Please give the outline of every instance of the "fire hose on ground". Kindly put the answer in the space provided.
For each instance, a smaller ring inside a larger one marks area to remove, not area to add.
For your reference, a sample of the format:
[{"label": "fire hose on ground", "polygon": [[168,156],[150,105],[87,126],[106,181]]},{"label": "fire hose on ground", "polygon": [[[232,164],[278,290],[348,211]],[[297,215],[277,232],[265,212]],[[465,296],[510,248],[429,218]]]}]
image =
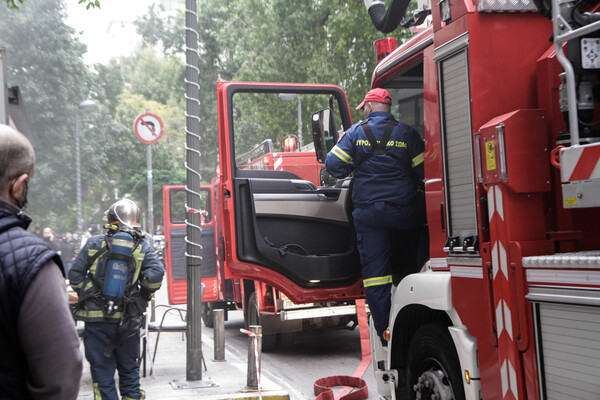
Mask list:
[{"label": "fire hose on ground", "polygon": [[[315,400],[360,400],[368,398],[368,388],[365,381],[362,378],[371,361],[368,325],[365,303],[365,299],[360,299],[355,301],[357,314],[361,345],[361,361],[359,365],[352,376],[343,376],[339,375],[322,378],[318,380],[314,383],[314,394],[317,396]],[[334,395],[332,387],[343,387],[339,392]]]}]

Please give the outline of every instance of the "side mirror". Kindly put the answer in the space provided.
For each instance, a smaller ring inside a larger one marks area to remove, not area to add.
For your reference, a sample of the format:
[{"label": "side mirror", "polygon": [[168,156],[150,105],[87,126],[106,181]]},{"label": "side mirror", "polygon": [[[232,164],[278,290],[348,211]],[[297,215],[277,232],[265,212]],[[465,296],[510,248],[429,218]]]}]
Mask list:
[{"label": "side mirror", "polygon": [[317,159],[319,163],[324,163],[327,154],[331,149],[338,142],[339,136],[336,128],[334,114],[332,108],[325,108],[313,114],[312,119],[312,129],[314,146]]}]

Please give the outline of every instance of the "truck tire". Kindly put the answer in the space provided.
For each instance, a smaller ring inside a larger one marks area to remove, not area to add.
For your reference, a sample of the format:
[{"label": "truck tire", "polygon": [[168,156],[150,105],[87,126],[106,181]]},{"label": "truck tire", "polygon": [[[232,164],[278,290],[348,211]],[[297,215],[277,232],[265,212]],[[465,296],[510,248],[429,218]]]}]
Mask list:
[{"label": "truck tire", "polygon": [[296,332],[285,332],[277,334],[278,339],[277,346],[280,348],[286,348],[291,347],[294,345],[296,336]]},{"label": "truck tire", "polygon": [[407,357],[407,383],[406,390],[408,399],[416,399],[421,400],[434,398],[438,400],[465,400],[462,374],[457,353],[447,327],[440,323],[430,323],[418,329],[410,344]]},{"label": "truck tire", "polygon": [[[249,326],[254,325],[262,325],[255,291],[249,297],[246,313],[248,314],[246,320],[247,324],[246,329],[249,329]],[[275,349],[277,345],[277,334],[271,333],[265,333],[263,326],[262,343],[262,351],[267,352],[271,351]]]},{"label": "truck tire", "polygon": [[210,302],[202,302],[201,305],[201,314],[204,325],[208,328],[213,328],[214,324],[214,316],[213,312],[214,308],[214,303]]},{"label": "truck tire", "polygon": [[227,302],[201,302],[201,316],[205,326],[208,328],[214,328],[214,315],[213,311],[219,309],[225,309],[225,320],[227,320]]}]

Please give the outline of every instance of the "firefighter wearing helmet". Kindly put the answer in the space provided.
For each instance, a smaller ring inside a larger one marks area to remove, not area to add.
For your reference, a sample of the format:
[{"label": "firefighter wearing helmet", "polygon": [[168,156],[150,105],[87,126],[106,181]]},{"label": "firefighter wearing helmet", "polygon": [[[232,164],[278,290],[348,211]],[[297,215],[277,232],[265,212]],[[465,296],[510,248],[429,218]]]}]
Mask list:
[{"label": "firefighter wearing helmet", "polygon": [[115,225],[124,229],[140,229],[141,211],[135,202],[129,199],[122,199],[111,205],[105,212],[105,217],[109,225]]},{"label": "firefighter wearing helmet", "polygon": [[[146,240],[146,236],[140,229],[141,211],[135,202],[129,199],[122,199],[111,205],[105,212],[107,233],[90,237],[75,259],[69,274],[70,283],[79,297],[78,303],[74,311],[75,320],[86,321],[83,336],[86,357],[89,362],[94,388],[95,398],[110,399],[145,399],[144,391],[140,388],[140,378],[138,361],[140,354],[140,343],[139,332],[146,307],[154,292],[160,288],[164,273],[164,267],[154,250]],[[119,371],[119,390],[116,389],[114,380],[115,366]]]}]

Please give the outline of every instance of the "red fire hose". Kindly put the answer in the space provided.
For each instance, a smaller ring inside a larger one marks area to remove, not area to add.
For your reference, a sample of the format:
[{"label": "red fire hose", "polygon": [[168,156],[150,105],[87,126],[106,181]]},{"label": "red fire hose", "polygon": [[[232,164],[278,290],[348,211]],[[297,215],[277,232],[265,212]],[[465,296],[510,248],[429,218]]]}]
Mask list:
[{"label": "red fire hose", "polygon": [[[355,301],[359,328],[362,360],[352,376],[332,376],[319,379],[314,384],[314,394],[317,396],[315,400],[362,400],[368,398],[368,388],[365,381],[362,378],[371,361],[368,324],[364,298]],[[344,387],[334,396],[332,387]]]}]

